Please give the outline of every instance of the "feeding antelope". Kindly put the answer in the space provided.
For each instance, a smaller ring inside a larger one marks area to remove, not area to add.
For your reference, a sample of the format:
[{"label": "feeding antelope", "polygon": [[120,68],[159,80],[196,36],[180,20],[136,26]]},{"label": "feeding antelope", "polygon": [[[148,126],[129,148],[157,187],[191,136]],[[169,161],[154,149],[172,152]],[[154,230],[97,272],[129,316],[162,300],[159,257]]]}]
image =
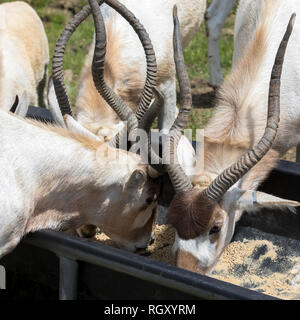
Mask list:
[{"label": "feeding antelope", "polygon": [[[182,22],[181,31],[183,44],[185,48],[199,27],[203,19],[206,6],[206,0],[144,0],[141,6],[140,0],[123,0],[122,3],[137,16],[149,34],[156,54],[157,64],[158,69],[156,86],[164,97],[164,105],[158,120],[158,124],[163,133],[167,133],[174,121],[177,113],[176,102],[176,77],[173,57],[172,34],[172,5],[177,4],[180,18]],[[104,76],[106,81],[123,100],[136,112],[137,103],[141,97],[146,71],[143,49],[137,36],[125,20],[107,5],[111,1],[106,1],[101,7],[105,22],[108,41]],[[100,97],[93,83],[91,71],[94,43],[92,43],[89,54],[86,59],[80,82],[75,111],[77,120],[91,132],[108,140],[113,136],[123,127],[123,123],[102,97]]]},{"label": "feeding antelope", "polygon": [[[1,209],[0,218],[0,257],[11,251],[25,234],[45,228],[56,229],[76,228],[82,225],[96,225],[121,247],[131,251],[145,247],[151,239],[152,227],[159,188],[156,170],[143,162],[141,156],[136,154],[112,147],[84,128],[68,114],[63,117],[58,112],[58,108],[64,112],[68,105],[68,97],[63,84],[62,65],[65,43],[72,32],[66,27],[57,44],[53,60],[53,80],[57,97],[57,106],[52,104],[55,115],[62,127],[52,126],[31,120],[26,120],[0,110],[1,132],[1,147],[0,166],[6,170],[2,170],[0,198]],[[96,42],[93,69],[97,70],[104,63],[105,51],[105,29],[99,6],[95,0],[89,0],[90,6],[86,6],[73,20],[73,32],[81,21],[93,11],[96,32]],[[128,127],[132,131],[137,129],[138,121],[135,115],[110,89],[108,93],[117,112],[132,125]],[[140,31],[144,28],[137,21],[137,28],[142,41],[151,46],[150,39]],[[122,6],[119,11],[127,20],[132,17],[128,11]],[[99,90],[106,84],[94,77],[95,87]],[[148,57],[155,54],[149,48]],[[155,78],[156,69],[153,65],[153,77]],[[146,118],[142,122],[149,126]]]},{"label": "feeding antelope", "polygon": [[48,40],[42,22],[37,14],[26,2],[19,1],[3,3],[0,6],[0,60],[1,64],[0,73],[0,108],[9,111],[12,107],[14,110],[18,106],[19,100],[22,96],[25,103],[34,105],[45,106],[44,92],[47,76],[47,68],[49,61],[49,55]]},{"label": "feeding antelope", "polygon": [[[298,57],[300,41],[300,25],[291,14],[295,12],[300,14],[300,5],[298,1],[253,1],[241,0],[237,14],[235,32],[235,54],[232,72],[220,90],[216,112],[205,129],[204,144],[204,156],[204,164],[192,181],[187,177],[179,164],[175,163],[167,166],[168,171],[176,192],[169,209],[169,220],[176,230],[176,238],[173,248],[177,261],[177,266],[200,273],[209,274],[227,244],[231,241],[236,224],[244,210],[253,211],[263,207],[287,207],[292,208],[300,205],[298,202],[282,199],[256,191],[257,187],[267,176],[278,160],[290,147],[300,142],[300,115],[298,105],[300,99],[298,87],[299,79]],[[171,129],[169,147],[172,151],[187,121],[183,121],[180,125]],[[186,93],[184,97],[186,114],[191,108],[191,98],[188,80],[184,84]],[[281,118],[279,126],[279,112],[281,107]],[[284,36],[287,23],[288,27]]]}]

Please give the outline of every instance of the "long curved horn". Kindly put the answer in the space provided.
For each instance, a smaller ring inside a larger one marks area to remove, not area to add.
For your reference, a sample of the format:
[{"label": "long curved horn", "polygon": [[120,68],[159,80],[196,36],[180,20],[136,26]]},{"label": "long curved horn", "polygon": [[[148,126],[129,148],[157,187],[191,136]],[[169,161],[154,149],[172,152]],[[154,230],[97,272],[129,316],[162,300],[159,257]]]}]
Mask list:
[{"label": "long curved horn", "polygon": [[100,8],[96,1],[97,0],[89,0],[90,7],[92,8],[92,12],[94,21],[95,29],[95,37],[96,35],[94,55],[92,66],[92,72],[94,83],[96,88],[99,93],[110,106],[118,115],[122,121],[128,121],[129,132],[134,129],[138,127],[138,121],[134,113],[130,107],[125,104],[123,100],[112,91],[106,84],[104,78],[104,70],[106,50],[106,33],[105,26]]},{"label": "long curved horn", "polygon": [[134,30],[138,36],[140,40],[145,52],[147,65],[146,76],[146,80],[141,99],[137,109],[136,116],[139,121],[142,119],[150,104],[152,100],[152,91],[156,84],[157,65],[154,50],[149,36],[142,24],[139,21],[123,4],[116,0],[105,0],[105,2],[115,10],[127,20]]},{"label": "long curved horn", "polygon": [[[128,121],[128,132],[129,134],[139,127],[147,126],[148,128],[154,119],[163,104],[158,102],[157,107],[150,110],[148,110],[143,103],[147,100],[147,90],[151,92],[155,90],[154,81],[156,78],[156,60],[150,39],[144,28],[136,18],[121,4],[118,5],[118,12],[131,19],[129,21],[138,35],[145,49],[147,60],[147,72],[150,72],[150,76],[147,75],[146,85],[144,90],[145,94],[142,98],[136,114],[123,102],[121,98],[116,95],[106,84],[104,78],[104,71],[106,48],[106,35],[105,26],[101,12],[101,11],[95,0],[88,0],[92,10],[95,27],[96,41],[92,69],[94,82],[97,89],[100,94],[119,116],[124,121]],[[118,139],[124,135],[123,129],[108,143],[114,147],[118,145]],[[152,160],[156,155],[150,146],[149,150]],[[141,147],[145,148],[143,154],[148,154],[147,145]],[[161,98],[156,91],[155,92],[157,100],[161,102]],[[111,0],[109,1],[118,4],[118,1]],[[158,163],[156,159],[154,163]],[[147,82],[150,82],[150,86]],[[140,106],[145,106],[141,108]]]},{"label": "long curved horn", "polygon": [[232,186],[252,168],[257,164],[270,149],[275,139],[280,119],[280,88],[282,69],[286,50],[290,36],[293,30],[296,14],[293,14],[290,19],[287,29],[279,47],[273,67],[271,77],[269,88],[268,111],[266,128],[263,136],[259,142],[250,150],[245,154],[235,163],[218,176],[205,191],[207,196],[210,200],[219,201],[228,189]]},{"label": "long curved horn", "polygon": [[[156,61],[155,56],[150,39],[140,22],[136,19],[132,13],[128,11],[125,7],[114,0],[109,0],[110,4],[114,4],[117,11],[129,21],[138,35],[145,49],[147,59],[147,70],[153,66],[151,76],[147,76],[147,80],[144,90],[145,94],[142,98],[141,103],[138,108],[137,114],[134,113],[131,108],[126,105],[106,84],[104,78],[104,72],[106,48],[106,35],[105,26],[100,8],[95,0],[88,0],[91,7],[94,21],[96,38],[94,55],[93,59],[92,70],[93,77],[96,88],[100,94],[119,116],[124,121],[128,121],[128,133],[132,132],[139,127],[139,122],[143,122],[144,117],[148,107],[139,111],[139,107],[143,105],[143,101],[147,101],[147,90],[151,90],[151,97],[154,89],[153,83],[152,79],[156,79]],[[114,137],[109,143],[110,145],[115,146],[117,145],[119,136],[123,134],[122,132]],[[153,168],[149,170],[149,176],[156,177],[160,174]],[[154,112],[149,113],[146,118],[148,119]],[[153,154],[152,148],[150,148],[150,154]],[[150,125],[147,120],[145,124]],[[151,85],[147,84],[150,80]],[[147,146],[141,146],[145,148]],[[149,102],[150,105],[151,100]]]},{"label": "long curved horn", "polygon": [[192,107],[192,95],[190,83],[189,78],[184,62],[183,50],[181,42],[180,27],[179,20],[177,14],[177,6],[175,5],[173,10],[174,24],[174,33],[173,37],[174,47],[174,57],[176,69],[176,73],[178,77],[179,86],[180,92],[180,108],[179,113],[170,131],[176,131],[182,134],[188,122],[190,114]]},{"label": "long curved horn", "polygon": [[[131,115],[130,108],[126,106],[124,102],[116,95],[112,91],[105,83],[104,78],[104,61],[106,50],[106,40],[105,27],[99,6],[98,9],[95,1],[89,1],[90,5],[93,6],[93,12],[96,31],[96,43],[95,54],[93,64],[93,70],[94,80],[96,87],[99,92],[108,103],[120,116],[123,121],[128,120],[129,115]],[[124,5],[115,0],[105,0],[105,2],[125,18],[129,23],[137,34],[145,51],[147,66],[147,73],[145,85],[143,90],[142,97],[136,112],[136,118],[140,121],[148,109],[152,99],[152,91],[156,84],[156,76],[157,70],[156,59],[152,44],[148,34],[141,23],[139,21]],[[122,113],[126,114],[127,118],[126,120]],[[120,113],[120,108],[125,110]]]},{"label": "long curved horn", "polygon": [[[96,39],[93,63],[92,68],[93,77],[95,85],[99,93],[118,115],[122,121],[127,121],[128,123],[128,134],[139,127],[139,123],[143,121],[144,117],[151,103],[153,91],[155,87],[157,68],[155,55],[151,41],[146,31],[142,25],[130,11],[126,7],[115,0],[110,0],[106,2],[111,6],[129,22],[138,36],[144,49],[147,63],[147,73],[145,85],[143,91],[141,100],[137,108],[136,114],[126,105],[124,101],[113,92],[106,84],[104,78],[104,71],[106,48],[106,37],[105,26],[101,12],[95,1],[89,0],[90,5],[93,9],[93,15],[96,32]],[[110,145],[115,147],[118,146],[118,142],[127,130],[126,129],[117,134],[109,143]]]},{"label": "long curved horn", "polygon": [[[141,24],[135,17],[126,7],[115,0],[96,0],[99,5],[105,2],[125,18],[137,33],[142,43],[146,55],[147,63],[147,76],[140,103],[137,109],[137,115],[138,120],[142,119],[150,104],[152,99],[152,89],[156,83],[156,76],[157,68],[155,54],[149,36]],[[66,44],[76,29],[91,13],[91,8],[89,4],[83,8],[79,13],[75,15],[71,22],[67,25],[58,39],[53,57],[53,64],[52,71],[55,90],[60,107],[63,115],[67,114],[71,115],[72,113],[69,100],[64,83],[63,66],[63,60]]]},{"label": "long curved horn", "polygon": [[[136,117],[139,123],[142,120],[152,100],[153,90],[156,84],[156,80],[157,68],[156,59],[152,44],[148,34],[141,23],[139,21],[124,5],[115,0],[108,0],[107,3],[127,20],[138,36],[144,49],[146,60],[147,69],[146,72],[146,79],[145,84],[140,102],[137,108]],[[122,100],[109,90],[104,81],[104,68],[105,46],[104,47],[105,39],[105,26],[103,21],[97,21],[102,24],[98,26],[98,37],[99,41],[97,50],[98,50],[96,62],[97,64],[93,66],[94,72],[96,77],[94,80],[97,85],[97,89],[107,102],[114,108],[116,107],[108,101],[113,95],[123,109],[126,110],[127,119],[122,119],[128,121],[129,117],[133,115],[130,108],[126,106]],[[134,127],[129,122],[129,132],[133,129],[137,128],[137,122]],[[99,10],[95,8],[98,13],[95,17],[99,17]]]},{"label": "long curved horn", "polygon": [[[72,115],[71,107],[65,86],[64,82],[63,61],[66,45],[66,44],[79,25],[90,15],[91,9],[89,5],[87,5],[77,14],[73,18],[71,22],[65,27],[58,40],[56,46],[53,57],[52,68],[53,82],[57,99],[63,116],[66,114]],[[104,0],[96,0],[100,5]]]},{"label": "long curved horn", "polygon": [[163,158],[165,159],[170,156],[170,164],[167,164],[166,167],[176,193],[187,191],[193,188],[190,179],[188,178],[175,157],[177,158],[177,145],[187,124],[191,108],[192,108],[192,97],[191,88],[187,71],[185,67],[184,60],[183,51],[181,43],[180,29],[180,25],[177,13],[177,6],[175,5],[173,10],[174,26],[173,43],[174,41],[174,58],[180,91],[180,111],[168,135],[163,154]]},{"label": "long curved horn", "polygon": [[149,108],[142,119],[141,119],[139,124],[139,128],[144,129],[149,134],[152,124],[157,116],[158,116],[164,104],[164,98],[161,92],[155,88],[153,88],[154,99],[152,101],[149,107]]}]

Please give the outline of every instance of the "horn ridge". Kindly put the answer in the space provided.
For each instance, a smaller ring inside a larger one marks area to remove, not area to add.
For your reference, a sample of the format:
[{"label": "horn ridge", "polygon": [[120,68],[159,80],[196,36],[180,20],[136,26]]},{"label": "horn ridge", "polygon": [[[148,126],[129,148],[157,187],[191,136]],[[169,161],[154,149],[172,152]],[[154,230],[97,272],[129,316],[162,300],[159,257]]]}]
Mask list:
[{"label": "horn ridge", "polygon": [[[72,115],[72,112],[66,88],[64,82],[63,61],[66,45],[66,44],[79,25],[90,15],[91,9],[89,5],[86,5],[80,12],[75,15],[70,23],[65,27],[60,36],[56,44],[55,50],[53,55],[52,68],[53,83],[59,106],[63,115],[67,114]],[[97,0],[100,5],[104,0]]]},{"label": "horn ridge", "polygon": [[174,30],[173,35],[174,59],[180,92],[180,108],[179,113],[168,135],[163,152],[163,158],[170,156],[170,164],[166,164],[166,168],[176,193],[188,191],[192,189],[193,187],[191,182],[178,162],[177,153],[177,149],[178,143],[187,124],[192,106],[192,97],[191,88],[187,71],[185,67],[184,60],[183,51],[181,43],[180,26],[179,20],[177,14],[177,8],[176,4],[173,8],[173,14]]}]

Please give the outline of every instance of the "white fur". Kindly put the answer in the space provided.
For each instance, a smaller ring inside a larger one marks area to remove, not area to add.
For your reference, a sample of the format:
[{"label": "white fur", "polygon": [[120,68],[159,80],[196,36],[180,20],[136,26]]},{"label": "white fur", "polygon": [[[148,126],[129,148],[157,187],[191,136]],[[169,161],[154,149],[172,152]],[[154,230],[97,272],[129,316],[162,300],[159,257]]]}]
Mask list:
[{"label": "white fur", "polygon": [[183,169],[186,175],[190,177],[192,180],[195,174],[195,160],[196,162],[195,154],[196,156],[195,151],[189,140],[184,136],[182,136],[178,144],[177,150],[178,160],[179,163]]},{"label": "white fur", "polygon": [[[95,141],[99,146],[96,150],[84,146],[81,141],[85,139],[78,140],[68,133],[66,129],[50,129],[45,125],[40,125],[35,122],[27,121],[0,110],[0,145],[1,149],[0,158],[0,165],[3,169],[0,174],[0,257],[12,250],[24,235],[28,232],[46,228],[77,227],[84,224],[92,224],[101,227],[104,232],[110,233],[122,242],[129,243],[130,241],[121,237],[132,231],[115,226],[115,221],[126,219],[138,208],[145,203],[148,196],[147,184],[135,191],[134,186],[127,190],[127,183],[137,169],[144,171],[146,167],[142,164],[139,156],[111,148],[103,143]],[[134,225],[135,217],[130,216]],[[141,244],[141,239],[137,239],[137,243]],[[143,216],[143,211],[137,213]],[[135,246],[133,240],[130,246]],[[147,237],[144,233],[143,239]]]},{"label": "white fur", "polygon": [[45,106],[43,87],[39,84],[46,80],[46,71],[49,60],[49,50],[47,37],[42,23],[37,13],[26,3],[19,0],[14,2],[0,4],[0,16],[1,18],[0,31],[0,108],[8,111],[12,106],[17,94],[20,98],[25,91],[28,95],[29,103],[36,105]]},{"label": "white fur", "polygon": [[174,243],[173,248],[173,252],[175,252],[179,249],[181,250],[189,253],[196,257],[199,261],[199,265],[203,267],[204,267],[213,263],[217,251],[216,248],[217,243],[211,243],[208,235],[204,236],[197,237],[196,239],[186,240],[180,239],[178,235],[176,234],[175,242]]},{"label": "white fur", "polygon": [[[273,0],[274,10],[269,14],[267,23],[268,39],[267,50],[264,59],[260,65],[259,72],[256,80],[249,89],[247,100],[249,107],[244,109],[245,116],[242,121],[241,126],[245,125],[247,113],[247,118],[252,117],[256,120],[256,130],[248,129],[249,135],[254,133],[254,140],[258,141],[262,135],[265,126],[267,106],[268,92],[271,70],[279,44],[286,29],[287,25],[292,13],[296,12],[297,15],[293,31],[286,52],[281,81],[280,118],[280,124],[274,147],[272,148],[279,148],[282,155],[292,147],[300,143],[300,132],[298,129],[300,126],[300,106],[299,108],[300,94],[298,88],[300,69],[298,52],[300,51],[300,5],[299,1],[293,0],[285,1]],[[237,66],[239,61],[252,39],[256,27],[262,0],[253,1],[247,0],[241,0],[237,12],[235,26],[235,34],[233,68]]]}]

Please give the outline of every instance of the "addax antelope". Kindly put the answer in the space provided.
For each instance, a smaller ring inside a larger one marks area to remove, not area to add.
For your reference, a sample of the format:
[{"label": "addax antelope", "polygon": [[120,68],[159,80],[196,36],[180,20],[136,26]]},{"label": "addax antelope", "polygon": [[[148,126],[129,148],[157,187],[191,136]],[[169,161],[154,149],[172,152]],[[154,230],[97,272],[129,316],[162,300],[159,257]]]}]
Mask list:
[{"label": "addax antelope", "polygon": [[[178,266],[194,271],[207,274],[211,272],[218,258],[231,240],[236,224],[244,210],[251,211],[264,207],[287,207],[293,210],[300,203],[276,197],[256,191],[260,183],[266,178],[281,156],[291,147],[298,144],[300,140],[300,110],[298,104],[300,99],[298,87],[299,77],[298,57],[300,42],[300,23],[293,13],[300,14],[300,5],[298,1],[263,0],[259,1],[241,0],[237,14],[235,32],[235,52],[232,72],[222,87],[219,95],[216,112],[205,129],[204,140],[204,154],[199,154],[197,174],[192,181],[186,176],[180,165],[175,163],[168,166],[168,171],[174,186],[176,193],[169,210],[169,218],[176,231],[176,239],[174,246]],[[187,112],[192,107],[188,81],[187,83],[185,99]],[[177,137],[187,123],[183,122],[171,132],[170,136]],[[174,137],[171,141],[171,150],[176,141]],[[200,163],[203,156],[204,163]]]}]

